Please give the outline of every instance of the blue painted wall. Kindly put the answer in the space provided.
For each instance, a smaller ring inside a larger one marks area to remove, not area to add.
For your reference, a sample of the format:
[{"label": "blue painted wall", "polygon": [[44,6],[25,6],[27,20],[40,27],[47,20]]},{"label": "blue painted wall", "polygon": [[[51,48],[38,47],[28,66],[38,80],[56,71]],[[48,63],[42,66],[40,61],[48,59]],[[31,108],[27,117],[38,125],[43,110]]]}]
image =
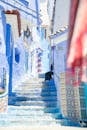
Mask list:
[{"label": "blue painted wall", "polygon": [[[3,87],[1,88],[5,90],[3,94],[3,96],[7,95],[8,93],[8,82],[9,78],[8,80],[9,76],[9,70],[6,54],[6,46],[5,42],[6,38],[6,20],[5,15],[3,11],[4,10],[2,6],[0,6],[0,28],[1,26],[0,31],[0,88]],[[1,94],[0,97],[2,96]]]},{"label": "blue painted wall", "polygon": [[61,42],[56,45],[55,44],[55,48],[54,46],[52,50],[53,51],[52,56],[54,64],[54,78],[57,91],[58,106],[60,106],[60,73],[65,72],[66,68],[66,59],[67,45],[67,41],[63,41]]},{"label": "blue painted wall", "polygon": [[11,27],[8,23],[6,26],[6,54],[9,66],[9,86],[8,91],[9,97],[12,93],[12,83],[13,73],[12,75],[13,71],[13,44],[14,46],[12,35]]}]

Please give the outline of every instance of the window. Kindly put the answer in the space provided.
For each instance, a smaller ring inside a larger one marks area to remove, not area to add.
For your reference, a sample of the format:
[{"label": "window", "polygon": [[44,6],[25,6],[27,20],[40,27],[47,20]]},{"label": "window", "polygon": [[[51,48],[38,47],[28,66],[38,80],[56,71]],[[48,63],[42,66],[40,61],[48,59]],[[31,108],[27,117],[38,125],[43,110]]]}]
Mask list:
[{"label": "window", "polygon": [[87,117],[86,110],[81,110],[81,113],[82,119],[87,119]]},{"label": "window", "polygon": [[18,49],[19,48],[15,48],[15,60],[18,64],[20,60],[20,53]]},{"label": "window", "polygon": [[4,68],[0,68],[0,94],[6,93],[5,92],[6,84],[6,69]]},{"label": "window", "polygon": [[84,96],[84,88],[79,88],[79,90],[80,96]]},{"label": "window", "polygon": [[2,45],[2,41],[0,36],[0,45]]},{"label": "window", "polygon": [[84,99],[80,99],[80,102],[81,108],[85,108],[86,107],[86,103]]}]

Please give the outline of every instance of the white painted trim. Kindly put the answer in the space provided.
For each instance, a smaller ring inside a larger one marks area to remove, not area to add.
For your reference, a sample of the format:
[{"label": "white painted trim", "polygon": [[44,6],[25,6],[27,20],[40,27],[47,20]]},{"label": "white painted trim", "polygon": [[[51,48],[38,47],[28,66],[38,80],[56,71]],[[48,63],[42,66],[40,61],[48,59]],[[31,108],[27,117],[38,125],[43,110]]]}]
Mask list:
[{"label": "white painted trim", "polygon": [[68,36],[68,33],[67,32],[53,39],[53,41],[54,45],[55,45],[66,40],[67,40]]}]

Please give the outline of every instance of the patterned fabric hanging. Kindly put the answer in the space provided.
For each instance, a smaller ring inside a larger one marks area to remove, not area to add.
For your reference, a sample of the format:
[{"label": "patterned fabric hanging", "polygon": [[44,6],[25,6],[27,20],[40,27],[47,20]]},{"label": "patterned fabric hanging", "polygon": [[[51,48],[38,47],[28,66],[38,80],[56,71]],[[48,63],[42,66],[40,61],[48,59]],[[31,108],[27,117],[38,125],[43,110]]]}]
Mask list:
[{"label": "patterned fabric hanging", "polygon": [[37,52],[37,67],[36,65],[37,69],[37,71],[39,74],[42,70],[42,51],[39,47],[36,52]]}]

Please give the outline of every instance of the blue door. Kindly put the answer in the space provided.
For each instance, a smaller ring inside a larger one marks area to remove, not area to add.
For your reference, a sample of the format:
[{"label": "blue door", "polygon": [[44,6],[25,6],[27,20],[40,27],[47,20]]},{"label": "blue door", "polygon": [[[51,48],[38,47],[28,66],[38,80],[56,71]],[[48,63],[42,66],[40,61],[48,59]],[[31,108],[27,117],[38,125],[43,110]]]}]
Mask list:
[{"label": "blue door", "polygon": [[9,96],[12,95],[12,78],[13,64],[13,40],[12,36],[11,27],[8,23],[6,26],[6,54],[9,66],[9,85],[8,92]]}]

